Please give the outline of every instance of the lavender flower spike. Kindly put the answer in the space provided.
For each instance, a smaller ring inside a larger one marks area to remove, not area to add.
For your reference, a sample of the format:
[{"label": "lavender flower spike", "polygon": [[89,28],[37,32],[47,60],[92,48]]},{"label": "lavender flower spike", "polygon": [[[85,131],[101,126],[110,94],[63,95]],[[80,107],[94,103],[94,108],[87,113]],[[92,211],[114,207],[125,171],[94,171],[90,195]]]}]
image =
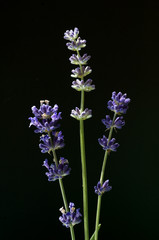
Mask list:
[{"label": "lavender flower spike", "polygon": [[66,228],[68,228],[72,225],[73,226],[81,222],[81,218],[82,214],[80,212],[80,208],[76,209],[75,210],[75,206],[74,203],[70,202],[69,207],[70,211],[68,212],[67,213],[63,207],[59,209],[62,214],[63,215],[59,217],[59,219]]},{"label": "lavender flower spike", "polygon": [[91,110],[87,108],[83,111],[81,113],[81,111],[77,106],[74,111],[74,108],[71,112],[70,116],[71,116],[76,119],[79,120],[84,120],[88,119],[92,117],[92,110]]},{"label": "lavender flower spike", "polygon": [[103,183],[102,187],[100,181],[96,184],[98,185],[94,187],[95,191],[96,194],[101,195],[105,192],[107,192],[111,190],[112,188],[113,187],[109,186],[109,180],[107,180]]},{"label": "lavender flower spike", "polygon": [[116,151],[119,146],[119,144],[117,143],[115,143],[115,138],[112,138],[109,142],[106,136],[104,135],[103,134],[103,138],[99,138],[98,140],[99,144],[103,147],[104,150],[112,151]]}]

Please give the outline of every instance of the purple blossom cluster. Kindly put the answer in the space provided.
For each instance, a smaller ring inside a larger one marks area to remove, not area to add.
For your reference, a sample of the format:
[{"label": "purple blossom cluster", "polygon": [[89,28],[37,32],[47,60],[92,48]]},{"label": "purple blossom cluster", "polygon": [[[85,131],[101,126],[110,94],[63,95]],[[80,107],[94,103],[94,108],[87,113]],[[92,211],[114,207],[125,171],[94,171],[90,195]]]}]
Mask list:
[{"label": "purple blossom cluster", "polygon": [[82,213],[81,215],[80,210],[80,208],[76,209],[75,210],[75,206],[74,203],[70,202],[69,207],[70,211],[69,212],[65,212],[67,211],[63,208],[64,207],[60,208],[60,212],[62,213],[62,216],[59,217],[59,219],[63,225],[64,226],[67,228],[68,228],[72,225],[73,226],[81,222]]},{"label": "purple blossom cluster", "polygon": [[58,132],[59,131],[52,131],[51,133],[51,137],[47,134],[41,136],[40,139],[41,143],[39,145],[40,148],[42,153],[46,153],[46,152],[50,153],[51,150],[56,150],[64,147],[64,136],[62,135],[62,131]]},{"label": "purple blossom cluster", "polygon": [[59,121],[61,118],[61,112],[58,113],[58,106],[56,103],[53,108],[49,105],[49,101],[48,100],[44,100],[40,101],[40,106],[39,110],[36,106],[31,107],[34,117],[29,117],[30,123],[29,127],[33,126],[32,125],[36,127],[35,133],[46,133],[52,131],[56,129],[60,126]]},{"label": "purple blossom cluster", "polygon": [[88,79],[88,80],[84,82],[84,80],[82,80],[76,79],[76,80],[72,82],[72,86],[70,86],[78,91],[82,91],[83,90],[87,92],[88,92],[95,89],[95,85],[90,85],[92,84],[92,80],[90,79]]},{"label": "purple blossom cluster", "polygon": [[[42,153],[50,153],[56,150],[64,147],[64,137],[62,133],[62,131],[57,131],[57,130],[60,126],[59,121],[61,118],[61,112],[58,112],[58,106],[56,103],[53,108],[49,105],[49,101],[47,100],[42,100],[44,101],[40,101],[40,106],[39,110],[36,106],[31,107],[34,117],[29,117],[30,123],[29,127],[33,125],[34,126],[36,127],[35,133],[43,133],[40,137],[40,141],[39,148],[40,148]],[[69,174],[70,173],[70,169],[68,165],[68,161],[67,161],[61,157],[58,164],[54,163],[49,166],[47,158],[44,162],[43,166],[45,166],[48,170],[49,171],[45,174],[48,176],[48,181],[54,181],[63,177]]]},{"label": "purple blossom cluster", "polygon": [[79,120],[85,120],[92,117],[92,110],[91,110],[87,108],[83,111],[77,107],[76,107],[74,111],[74,108],[71,112],[71,116],[76,119]]},{"label": "purple blossom cluster", "polygon": [[[124,122],[123,116],[121,116],[121,114],[125,114],[128,108],[128,103],[130,102],[130,98],[126,98],[127,94],[122,94],[121,92],[117,93],[114,91],[112,94],[112,100],[109,100],[108,103],[108,109],[111,109],[109,110],[114,111],[114,116],[113,121],[109,115],[108,116],[107,114],[105,119],[102,119],[102,123],[106,126],[106,130],[111,129],[121,129],[125,124],[125,120]],[[115,138],[109,139],[104,135],[103,134],[103,138],[99,138],[98,140],[99,144],[103,147],[104,150],[111,151],[116,151],[119,146],[119,144],[117,143],[115,143]],[[115,117],[117,116],[115,115],[120,115],[120,116]]]},{"label": "purple blossom cluster", "polygon": [[[92,57],[85,53],[82,57],[79,52],[79,51],[86,46],[86,40],[82,40],[79,36],[79,32],[78,28],[74,28],[74,30],[67,30],[64,34],[64,39],[68,41],[66,44],[69,50],[76,51],[76,54],[72,54],[72,55],[69,59],[71,63],[71,64],[78,65],[78,67],[72,70],[72,72],[71,77],[76,78],[76,80],[72,82],[72,86],[71,87],[78,91],[83,91],[89,92],[95,89],[95,85],[92,85],[92,80],[90,79],[86,79],[88,80],[84,81],[84,78],[92,72],[92,70],[87,64],[88,60]],[[92,111],[87,108],[83,111],[83,109],[76,108],[76,109],[71,111],[71,116],[74,118],[78,120],[83,120],[87,119],[91,117],[91,112]]]},{"label": "purple blossom cluster", "polygon": [[47,168],[48,172],[46,172],[46,176],[48,177],[48,181],[55,181],[55,180],[63,178],[65,176],[69,175],[71,170],[71,168],[69,168],[69,165],[68,160],[67,160],[62,157],[61,157],[59,161],[59,163],[57,167],[55,163],[53,163],[50,165],[49,166],[48,161],[46,158],[44,162],[43,161],[43,166],[45,166]]},{"label": "purple blossom cluster", "polygon": [[113,187],[109,186],[109,180],[106,180],[101,186],[100,180],[97,184],[97,186],[94,186],[95,192],[96,194],[101,195],[106,192],[110,191],[112,188]]},{"label": "purple blossom cluster", "polygon": [[110,129],[112,127],[119,129],[120,129],[125,125],[125,121],[123,120],[123,116],[117,117],[114,121],[113,123],[113,121],[108,114],[107,116],[106,114],[106,118],[104,119],[102,119],[102,123],[106,126],[107,129]]},{"label": "purple blossom cluster", "polygon": [[[103,137],[98,139],[99,144],[102,146],[103,150],[107,151],[109,154],[112,150],[113,151],[115,152],[119,146],[118,142],[117,144],[115,138],[111,138],[113,129],[121,129],[125,124],[123,117],[121,114],[125,114],[128,108],[128,105],[130,101],[130,98],[127,98],[127,94],[122,94],[121,92],[117,93],[114,91],[112,94],[111,100],[108,101],[108,109],[109,109],[114,112],[114,116],[112,120],[109,115],[106,115],[105,119],[102,119],[102,123],[106,126],[106,130],[110,130],[108,138],[104,135],[103,136]],[[98,185],[94,187],[96,193],[99,195],[110,190],[111,190],[112,187],[109,186],[109,180],[106,180],[102,185],[100,181],[96,184]],[[120,116],[116,116],[119,115],[120,115]]]},{"label": "purple blossom cluster", "polygon": [[128,105],[130,101],[130,98],[127,98],[127,94],[126,93],[124,94],[120,93],[122,92],[116,93],[115,90],[112,94],[111,100],[108,101],[108,109],[110,109],[110,110],[115,112],[115,113],[120,115],[121,114],[125,114],[128,108]]},{"label": "purple blossom cluster", "polygon": [[99,138],[98,140],[99,144],[104,148],[102,149],[109,151],[109,152],[112,151],[116,151],[119,146],[119,144],[114,142],[116,141],[115,138],[112,138],[109,142],[108,139],[104,134],[103,137],[104,138]]}]

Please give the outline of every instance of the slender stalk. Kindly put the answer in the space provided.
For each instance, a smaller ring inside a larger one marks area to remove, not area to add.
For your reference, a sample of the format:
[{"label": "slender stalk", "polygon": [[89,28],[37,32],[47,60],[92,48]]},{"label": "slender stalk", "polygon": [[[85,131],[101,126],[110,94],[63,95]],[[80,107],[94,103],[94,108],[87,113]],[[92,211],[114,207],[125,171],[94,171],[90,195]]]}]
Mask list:
[{"label": "slender stalk", "polygon": [[[82,177],[83,195],[83,206],[84,224],[84,232],[85,240],[89,240],[89,231],[88,214],[88,196],[87,179],[87,174],[86,163],[85,146],[84,128],[84,124],[83,120],[80,120],[80,139],[81,157],[82,173]],[[84,109],[84,90],[82,90],[81,93],[81,105],[80,107],[81,113]],[[80,63],[79,66],[82,74],[82,66]],[[77,54],[80,58],[80,54],[78,50],[77,49]],[[84,77],[82,77],[81,80],[84,80]]]},{"label": "slender stalk", "polygon": [[[62,197],[64,204],[66,212],[70,211],[69,210],[68,204],[66,196],[64,187],[63,182],[63,180],[61,179],[59,179],[59,183],[62,196]],[[52,147],[53,159],[54,163],[55,161],[56,166],[58,165],[57,154],[56,156],[56,152]],[[72,225],[70,225],[70,231],[72,240],[75,240],[75,236],[74,229]],[[51,139],[51,134],[49,131],[48,134],[50,138],[51,145],[53,146],[52,137]]]},{"label": "slender stalk", "polygon": [[[59,179],[59,183],[62,196],[65,208],[66,211],[68,212],[69,211],[68,204],[65,192],[63,184],[63,180],[61,179]],[[52,150],[55,163],[56,161],[57,163],[57,158],[55,150]]]},{"label": "slender stalk", "polygon": [[[98,228],[100,216],[101,207],[101,203],[102,195],[98,195],[97,207],[96,216],[95,231],[95,240],[98,240]],[[100,182],[102,186],[103,183],[104,176],[106,164],[108,155],[108,151],[106,149],[104,156],[102,168],[100,178]],[[116,113],[114,113],[113,121],[112,124],[112,128],[111,126],[108,138],[108,144],[111,139],[113,130],[113,125],[116,117]]]},{"label": "slender stalk", "polygon": [[84,222],[84,230],[85,240],[89,240],[89,234],[88,217],[88,199],[87,182],[87,175],[86,164],[85,149],[84,132],[84,125],[83,120],[80,120],[80,138],[81,154],[81,158],[82,172],[83,194],[83,206]]},{"label": "slender stalk", "polygon": [[[108,155],[108,151],[106,149],[103,161],[102,170],[101,169],[100,183],[103,184],[103,180],[105,171],[106,164]],[[113,125],[116,117],[116,113],[114,113],[112,124],[112,128],[111,126],[108,138],[108,144],[111,139],[113,130]]]}]

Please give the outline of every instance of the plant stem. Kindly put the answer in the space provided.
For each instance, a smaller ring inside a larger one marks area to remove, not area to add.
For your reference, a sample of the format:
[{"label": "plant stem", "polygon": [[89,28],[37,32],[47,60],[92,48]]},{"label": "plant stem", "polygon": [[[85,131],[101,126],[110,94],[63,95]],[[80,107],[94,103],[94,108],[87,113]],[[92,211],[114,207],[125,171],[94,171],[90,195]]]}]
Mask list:
[{"label": "plant stem", "polygon": [[[63,180],[61,179],[59,179],[59,183],[62,196],[62,197],[64,204],[66,212],[70,211],[69,210],[68,204],[66,196],[64,187],[63,182]],[[52,146],[53,160],[55,162],[56,166],[58,166],[58,162],[56,152],[53,148],[53,142],[51,137],[51,133],[49,132],[48,131],[49,138],[50,136],[50,141]],[[70,225],[70,231],[72,240],[75,240],[75,236],[74,229],[72,225]]]},{"label": "plant stem", "polygon": [[[66,212],[70,211],[69,210],[66,196],[63,184],[63,180],[61,179],[59,179],[59,183],[62,196],[65,208]],[[55,160],[57,163],[57,158],[55,150],[52,150],[54,158],[54,162]]]},{"label": "plant stem", "polygon": [[[82,177],[83,195],[83,206],[84,224],[84,232],[85,240],[89,240],[89,231],[88,214],[88,196],[87,179],[87,174],[86,163],[85,146],[84,128],[84,124],[83,120],[80,120],[80,139],[81,157],[82,173]],[[84,90],[82,90],[81,93],[81,105],[80,107],[81,113],[84,109]],[[82,66],[80,63],[79,66],[82,74]],[[80,54],[78,50],[77,49],[77,54],[80,58]],[[82,75],[81,80],[84,80],[84,78]]]},{"label": "plant stem", "polygon": [[[102,195],[98,195],[97,207],[96,216],[95,232],[95,240],[98,240],[98,228],[100,216],[101,207],[101,203]],[[106,150],[104,156],[102,168],[100,178],[100,182],[102,186],[103,183],[104,176],[106,164],[108,155],[108,150]],[[113,130],[113,128],[114,122],[116,117],[116,113],[114,113],[112,124],[112,126],[111,126],[108,138],[108,144],[111,139]]]},{"label": "plant stem", "polygon": [[82,178],[83,194],[83,206],[84,222],[84,230],[85,240],[89,240],[89,234],[88,217],[88,199],[87,182],[87,173],[86,166],[85,149],[84,132],[84,125],[83,120],[80,120],[80,139],[81,153],[81,157],[82,173]]}]

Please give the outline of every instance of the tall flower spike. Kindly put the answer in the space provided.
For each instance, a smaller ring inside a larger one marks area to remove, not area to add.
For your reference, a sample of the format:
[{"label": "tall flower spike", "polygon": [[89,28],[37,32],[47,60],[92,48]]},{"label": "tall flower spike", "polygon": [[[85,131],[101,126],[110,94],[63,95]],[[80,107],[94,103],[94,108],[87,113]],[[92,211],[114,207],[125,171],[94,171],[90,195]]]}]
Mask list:
[{"label": "tall flower spike", "polygon": [[82,48],[86,46],[86,40],[82,40],[79,36],[77,39],[66,44],[68,48],[69,49],[75,51],[76,51],[76,56],[74,53],[70,58],[70,60],[72,64],[79,65],[77,68],[72,70],[72,72],[71,77],[76,78],[76,81],[73,81],[72,86],[75,90],[81,91],[81,105],[80,109],[76,107],[76,108],[71,111],[71,116],[76,119],[81,121],[80,122],[80,138],[81,156],[82,174],[83,196],[83,201],[84,223],[84,233],[85,239],[89,240],[89,236],[88,215],[88,203],[87,178],[86,163],[85,152],[84,135],[84,131],[83,120],[90,118],[92,115],[92,111],[87,108],[84,111],[84,92],[93,90],[96,86],[92,85],[91,86],[92,80],[88,79],[85,84],[84,79],[84,77],[91,73],[92,69],[88,66],[85,66],[90,58],[91,57],[86,55],[88,54],[85,54],[81,57],[79,52]]}]

